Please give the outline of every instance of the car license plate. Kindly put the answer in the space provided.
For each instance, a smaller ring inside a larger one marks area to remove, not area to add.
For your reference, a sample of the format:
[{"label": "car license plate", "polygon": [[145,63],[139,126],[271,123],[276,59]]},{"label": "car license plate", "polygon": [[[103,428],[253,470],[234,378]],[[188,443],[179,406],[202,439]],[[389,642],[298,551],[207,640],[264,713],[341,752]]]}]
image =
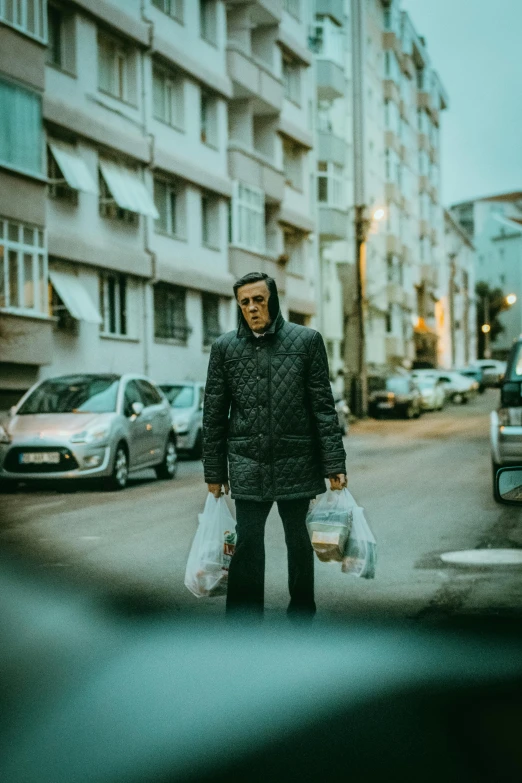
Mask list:
[{"label": "car license plate", "polygon": [[58,464],[60,461],[60,452],[35,452],[33,453],[23,453],[19,455],[19,462],[22,464]]},{"label": "car license plate", "polygon": [[390,409],[393,407],[393,403],[389,402],[381,402],[377,404],[380,409]]}]

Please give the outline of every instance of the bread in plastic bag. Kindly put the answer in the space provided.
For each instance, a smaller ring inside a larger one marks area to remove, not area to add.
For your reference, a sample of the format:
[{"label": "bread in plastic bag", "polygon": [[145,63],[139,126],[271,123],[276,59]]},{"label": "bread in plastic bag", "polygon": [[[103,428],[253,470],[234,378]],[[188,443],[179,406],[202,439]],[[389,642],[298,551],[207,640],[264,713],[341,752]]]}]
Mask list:
[{"label": "bread in plastic bag", "polygon": [[328,489],[326,493],[322,494],[316,501],[312,501],[307,515],[306,522],[312,545],[317,556],[322,562],[341,562],[344,554],[352,523],[352,509],[355,504],[347,490],[334,490]]},{"label": "bread in plastic bag", "polygon": [[185,586],[197,597],[208,597],[226,594],[228,576],[228,568],[235,549],[236,538],[235,529],[235,521],[230,512],[224,497],[216,498],[209,492],[203,512],[198,515],[198,527],[192,543],[187,563],[185,575]]},{"label": "bread in plastic bag", "polygon": [[376,540],[365,518],[364,509],[356,504],[352,496],[350,495],[353,501],[352,527],[346,544],[341,568],[342,572],[356,577],[370,579],[375,578],[376,558]]}]

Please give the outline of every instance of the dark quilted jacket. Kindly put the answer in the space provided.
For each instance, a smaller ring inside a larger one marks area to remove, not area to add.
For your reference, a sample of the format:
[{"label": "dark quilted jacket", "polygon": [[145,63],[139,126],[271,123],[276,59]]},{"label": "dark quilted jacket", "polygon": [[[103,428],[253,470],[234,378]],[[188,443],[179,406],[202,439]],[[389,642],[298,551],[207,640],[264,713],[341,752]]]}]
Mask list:
[{"label": "dark quilted jacket", "polygon": [[326,352],[321,335],[312,329],[284,321],[280,312],[264,337],[256,338],[243,320],[238,330],[222,335],[212,346],[207,378],[203,420],[205,482],[210,483],[224,483],[230,479],[232,497],[260,501],[313,497],[325,491],[324,477],[336,473],[345,473],[345,453],[330,385]]}]

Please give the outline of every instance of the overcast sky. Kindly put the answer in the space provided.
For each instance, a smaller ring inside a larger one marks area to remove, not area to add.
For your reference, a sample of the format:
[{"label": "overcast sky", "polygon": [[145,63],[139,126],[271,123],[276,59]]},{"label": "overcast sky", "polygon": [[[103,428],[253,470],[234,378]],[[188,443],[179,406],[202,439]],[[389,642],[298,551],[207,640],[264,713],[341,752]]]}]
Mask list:
[{"label": "overcast sky", "polygon": [[431,61],[441,78],[449,96],[449,109],[442,114],[441,138],[442,152],[442,194],[445,205],[470,198],[513,190],[522,190],[522,0],[402,0],[402,6],[410,15],[418,33],[426,38]]}]

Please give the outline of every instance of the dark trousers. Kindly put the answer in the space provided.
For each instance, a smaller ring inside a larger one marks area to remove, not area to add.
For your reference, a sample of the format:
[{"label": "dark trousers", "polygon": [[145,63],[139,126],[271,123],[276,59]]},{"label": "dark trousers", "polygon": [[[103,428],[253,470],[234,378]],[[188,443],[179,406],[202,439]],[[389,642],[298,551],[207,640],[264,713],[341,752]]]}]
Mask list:
[{"label": "dark trousers", "polygon": [[[264,605],[265,556],[264,536],[266,520],[272,506],[272,501],[258,502],[238,499],[235,503],[236,507],[236,524],[237,540],[235,552],[230,565],[228,580],[227,601],[227,612],[240,611],[262,613]],[[314,568],[313,551],[306,527],[305,520],[309,505],[309,499],[278,501],[278,508],[283,524],[288,556],[288,584],[290,596],[289,614],[310,615],[315,614],[314,589]]]}]

